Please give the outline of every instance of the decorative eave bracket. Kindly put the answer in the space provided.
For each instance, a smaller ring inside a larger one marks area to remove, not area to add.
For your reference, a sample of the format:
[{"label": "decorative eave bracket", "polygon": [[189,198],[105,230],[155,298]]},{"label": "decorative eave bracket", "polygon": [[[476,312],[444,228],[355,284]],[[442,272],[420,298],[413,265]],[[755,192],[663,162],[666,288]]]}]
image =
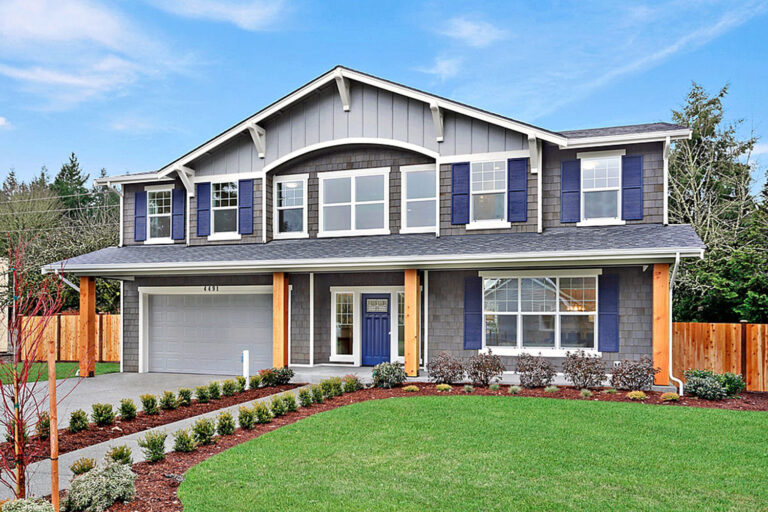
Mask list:
[{"label": "decorative eave bracket", "polygon": [[191,182],[191,178],[195,176],[195,170],[186,166],[182,165],[175,169],[184,186],[187,191],[188,197],[193,197],[195,192],[194,184]]},{"label": "decorative eave bracket", "polygon": [[341,100],[343,109],[347,113],[350,109],[350,84],[348,79],[343,76],[340,70],[337,71],[334,77],[337,85]]},{"label": "decorative eave bracket", "polygon": [[541,141],[533,136],[529,136],[528,141],[529,145],[530,161],[530,169],[532,174],[537,174],[541,167],[542,162],[541,147]]},{"label": "decorative eave bracket", "polygon": [[259,158],[265,158],[266,134],[265,129],[254,123],[248,127],[248,130],[254,143],[256,147]]},{"label": "decorative eave bracket", "polygon": [[444,138],[443,119],[443,113],[440,107],[436,102],[431,102],[430,106],[436,137],[436,142],[443,142]]}]

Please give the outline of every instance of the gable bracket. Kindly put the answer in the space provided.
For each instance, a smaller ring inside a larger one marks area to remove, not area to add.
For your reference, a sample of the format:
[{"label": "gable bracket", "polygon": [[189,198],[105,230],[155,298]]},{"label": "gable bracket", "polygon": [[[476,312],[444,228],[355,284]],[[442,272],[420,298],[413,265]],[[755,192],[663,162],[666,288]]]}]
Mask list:
[{"label": "gable bracket", "polygon": [[348,79],[343,76],[338,69],[334,77],[338,88],[344,112],[348,112],[350,109],[350,84]]},{"label": "gable bracket", "polygon": [[430,106],[436,137],[436,142],[443,142],[444,138],[443,125],[443,113],[439,106],[436,102],[431,102]]},{"label": "gable bracket", "polygon": [[528,138],[530,159],[530,169],[532,174],[536,174],[539,172],[541,165],[541,145],[539,140],[534,136],[529,136]]},{"label": "gable bracket", "polygon": [[183,165],[175,169],[185,188],[187,192],[188,197],[193,197],[195,188],[190,179],[190,178],[195,176],[195,170]]},{"label": "gable bracket", "polygon": [[254,143],[256,147],[259,158],[265,158],[265,152],[266,132],[262,127],[255,123],[254,123],[248,127],[248,130]]}]

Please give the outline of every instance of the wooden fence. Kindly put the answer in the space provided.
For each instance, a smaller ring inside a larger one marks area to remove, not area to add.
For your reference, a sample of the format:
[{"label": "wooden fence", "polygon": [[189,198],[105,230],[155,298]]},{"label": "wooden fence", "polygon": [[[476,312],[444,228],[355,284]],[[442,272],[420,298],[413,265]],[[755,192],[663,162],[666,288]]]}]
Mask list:
[{"label": "wooden fence", "polygon": [[751,391],[768,391],[768,324],[688,323],[673,323],[673,374],[681,378],[684,371],[691,368],[712,370],[718,373],[730,372],[742,375],[747,383],[747,389]]},{"label": "wooden fence", "polygon": [[[41,317],[29,317],[24,320],[24,329],[34,330],[44,328],[43,341],[51,340],[55,342],[57,361],[78,361],[79,315],[58,315],[47,324],[43,325]],[[120,314],[97,314],[97,333],[96,362],[120,362]],[[41,361],[47,360],[47,343],[41,343],[37,348],[36,360]]]}]

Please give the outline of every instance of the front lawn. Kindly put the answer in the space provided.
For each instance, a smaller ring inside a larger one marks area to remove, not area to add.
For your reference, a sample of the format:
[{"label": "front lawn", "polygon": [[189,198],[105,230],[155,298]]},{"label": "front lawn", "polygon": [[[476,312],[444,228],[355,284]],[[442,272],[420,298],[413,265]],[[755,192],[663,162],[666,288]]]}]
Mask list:
[{"label": "front lawn", "polygon": [[[56,365],[56,379],[61,379],[75,377],[79,364],[76,362],[58,362]],[[47,363],[34,363],[29,374],[29,381],[33,381],[37,378],[40,381],[48,381],[48,367]],[[95,374],[99,375],[111,373],[115,373],[120,371],[120,363],[95,363]],[[12,382],[11,371],[10,365],[4,365],[0,370],[0,383],[7,384]]]},{"label": "front lawn", "polygon": [[178,493],[186,510],[202,511],[303,510],[710,510],[767,510],[768,492],[764,477],[768,472],[768,413],[619,403],[511,397],[454,396],[399,398],[363,402],[314,415],[223,452],[189,470]]}]

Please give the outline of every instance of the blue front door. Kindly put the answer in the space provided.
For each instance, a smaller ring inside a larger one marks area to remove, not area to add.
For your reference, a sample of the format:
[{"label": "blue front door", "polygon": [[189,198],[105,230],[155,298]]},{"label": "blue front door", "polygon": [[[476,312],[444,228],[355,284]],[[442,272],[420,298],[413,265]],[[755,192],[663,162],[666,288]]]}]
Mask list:
[{"label": "blue front door", "polygon": [[390,294],[362,294],[362,364],[368,366],[390,361]]}]

